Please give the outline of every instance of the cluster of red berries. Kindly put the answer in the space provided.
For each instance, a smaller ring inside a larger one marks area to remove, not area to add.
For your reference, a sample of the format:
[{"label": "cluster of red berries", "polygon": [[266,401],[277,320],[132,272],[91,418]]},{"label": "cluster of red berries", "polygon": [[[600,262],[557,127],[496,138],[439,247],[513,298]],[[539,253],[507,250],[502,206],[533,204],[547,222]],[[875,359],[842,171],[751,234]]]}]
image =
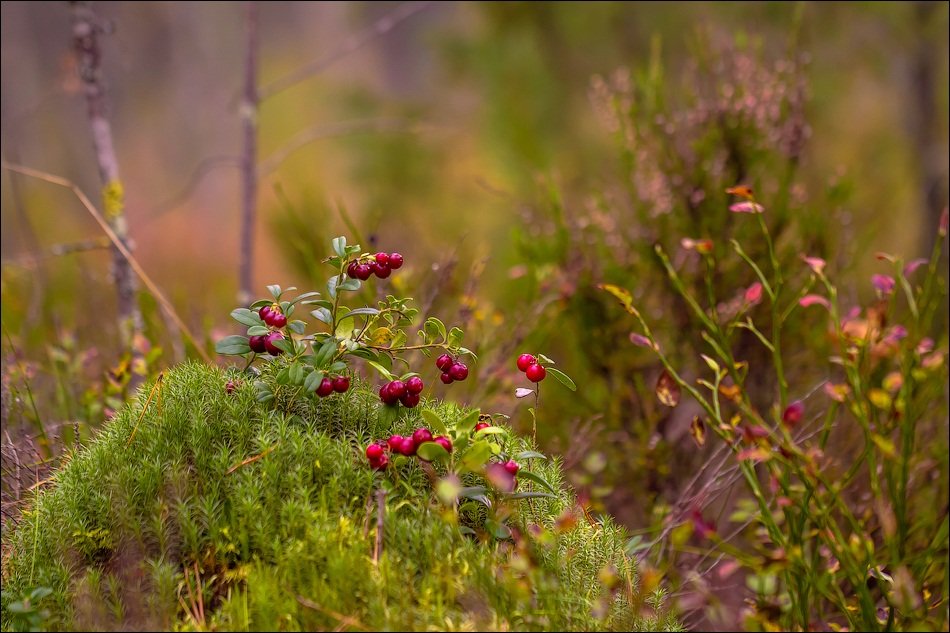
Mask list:
[{"label": "cluster of red berries", "polygon": [[447,385],[457,381],[463,381],[468,377],[469,371],[467,365],[457,360],[449,354],[442,354],[436,361],[437,368],[442,371],[440,378],[443,383]]},{"label": "cluster of red berries", "polygon": [[546,371],[544,367],[538,363],[536,358],[530,354],[521,354],[517,360],[517,366],[519,370],[525,373],[528,379],[532,382],[537,383],[543,380],[546,376]]},{"label": "cluster of red berries", "polygon": [[350,388],[350,377],[341,375],[333,378],[324,377],[315,389],[315,393],[320,397],[326,397],[334,393],[344,393]]},{"label": "cluster of red berries", "polygon": [[492,462],[486,466],[486,477],[491,484],[495,487],[506,492],[513,492],[517,486],[516,476],[520,469],[520,465],[512,459],[505,462]]},{"label": "cluster of red berries", "polygon": [[412,376],[404,382],[400,380],[394,380],[382,386],[379,390],[379,395],[382,402],[389,406],[395,406],[399,401],[407,408],[412,408],[419,404],[421,391],[424,389],[424,381],[418,376]]},{"label": "cluster of red berries", "polygon": [[375,274],[378,278],[383,279],[388,278],[392,271],[400,268],[404,262],[403,256],[399,253],[385,253],[381,252],[376,254],[372,257],[361,263],[358,259],[353,261],[347,266],[346,272],[349,277],[365,281],[371,276]]},{"label": "cluster of red berries", "polygon": [[[252,351],[261,354],[266,352],[274,356],[280,355],[284,352],[273,344],[274,342],[285,338],[283,333],[277,330],[275,330],[263,335],[250,336],[249,341],[249,345]],[[282,312],[279,305],[274,304],[264,306],[259,310],[259,315],[266,325],[277,328],[284,328],[287,324],[287,317]]]},{"label": "cluster of red berries", "polygon": [[433,442],[439,444],[450,454],[453,449],[452,441],[447,437],[443,436],[433,437],[432,432],[423,427],[415,430],[411,436],[392,435],[386,442],[378,441],[367,446],[365,453],[373,470],[383,470],[388,466],[389,457],[386,453],[387,449],[390,453],[411,457],[416,456],[418,447],[427,442]]}]

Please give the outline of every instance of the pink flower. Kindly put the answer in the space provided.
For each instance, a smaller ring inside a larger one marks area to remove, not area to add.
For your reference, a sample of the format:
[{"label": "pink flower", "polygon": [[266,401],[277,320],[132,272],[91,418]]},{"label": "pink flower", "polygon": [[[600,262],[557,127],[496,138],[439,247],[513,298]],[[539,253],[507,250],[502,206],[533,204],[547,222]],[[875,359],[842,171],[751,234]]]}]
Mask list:
[{"label": "pink flower", "polygon": [[906,337],[908,333],[905,326],[898,324],[891,327],[882,340],[886,343],[893,343],[895,344]]},{"label": "pink flower", "polygon": [[745,292],[744,299],[747,304],[754,305],[760,302],[762,297],[763,287],[760,282],[754,282]]},{"label": "pink flower", "polygon": [[637,333],[631,333],[629,336],[631,342],[637,346],[646,347],[658,351],[658,346],[654,343],[650,341],[647,337]]},{"label": "pink flower", "polygon": [[734,204],[729,207],[729,210],[734,213],[761,213],[764,211],[764,207],[757,203],[749,201],[742,201]]},{"label": "pink flower", "polygon": [[916,348],[916,352],[921,355],[927,354],[933,350],[934,346],[934,342],[932,338],[928,337],[922,339]]},{"label": "pink flower", "polygon": [[880,295],[885,296],[890,295],[893,291],[895,287],[895,281],[893,277],[885,275],[875,274],[871,278],[872,285],[873,285]]},{"label": "pink flower", "polygon": [[819,295],[811,294],[803,296],[799,301],[799,305],[802,307],[809,307],[813,305],[820,305],[826,308],[830,308],[830,303],[826,298]]},{"label": "pink flower", "polygon": [[694,250],[701,254],[708,254],[712,252],[713,246],[713,242],[709,239],[705,239],[682,238],[680,244],[686,250]]},{"label": "pink flower", "polygon": [[909,276],[913,274],[919,267],[928,263],[928,260],[922,258],[918,258],[911,261],[906,264],[904,268],[904,275]]},{"label": "pink flower", "polygon": [[821,273],[826,265],[826,261],[822,258],[805,256],[803,254],[802,258],[805,263],[810,267],[813,272],[817,274]]}]

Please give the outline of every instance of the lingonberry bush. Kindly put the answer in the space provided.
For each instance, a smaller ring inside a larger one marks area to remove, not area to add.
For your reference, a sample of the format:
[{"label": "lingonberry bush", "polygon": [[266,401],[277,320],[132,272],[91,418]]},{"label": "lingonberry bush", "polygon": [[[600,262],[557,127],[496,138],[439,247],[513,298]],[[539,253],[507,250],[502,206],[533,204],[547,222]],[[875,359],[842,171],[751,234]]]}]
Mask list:
[{"label": "lingonberry bush", "polygon": [[[654,333],[650,317],[637,308],[632,292],[610,283],[600,287],[618,299],[639,326],[630,338],[655,354],[664,368],[655,386],[656,397],[664,407],[678,407],[685,393],[700,409],[691,424],[692,439],[702,448],[710,434],[718,438],[750,496],[730,518],[739,528],[715,522],[697,505],[686,527],[746,568],[755,599],[745,611],[745,625],[753,629],[905,630],[919,628],[947,629],[948,442],[946,424],[946,334],[933,341],[933,318],[945,300],[945,282],[937,268],[948,228],[946,211],[938,229],[939,239],[930,258],[905,262],[891,255],[877,254],[887,270],[870,278],[875,298],[865,305],[848,305],[829,275],[825,259],[801,252],[800,275],[779,263],[768,223],[768,207],[756,200],[749,186],[730,187],[728,191],[737,200],[727,208],[757,228],[766,257],[753,259],[745,245],[734,239],[722,250],[707,240],[694,251],[706,271],[715,271],[726,259],[748,267],[756,279],[733,309],[723,310],[710,280],[688,280],[689,271],[675,267],[661,245],[654,247],[672,288],[698,324],[705,346],[696,352],[706,369],[694,378],[685,373],[670,353],[671,341]],[[791,315],[807,311],[820,313],[813,325],[794,334],[831,339],[831,354],[810,360],[825,377],[816,382],[786,373],[788,354],[800,346],[788,329]],[[739,354],[739,339],[750,333],[765,352],[764,359]],[[768,373],[776,389],[761,394],[753,377]],[[667,529],[656,541],[672,537],[682,545],[689,534]],[[767,319],[751,309],[760,302],[766,309]],[[705,291],[692,291],[697,281]]]},{"label": "lingonberry bush", "polygon": [[[470,369],[463,359],[476,360],[476,353],[461,345],[465,334],[457,326],[449,329],[437,317],[427,317],[417,335],[421,342],[410,345],[408,331],[420,315],[408,299],[389,295],[375,306],[345,306],[343,292],[355,293],[373,274],[382,281],[405,263],[401,253],[362,253],[359,245],[349,245],[342,235],[331,242],[333,254],[324,261],[336,271],[327,281],[325,295],[315,291],[292,295],[298,289],[267,286],[271,296],[230,312],[233,319],[246,327],[246,334],[225,337],[215,345],[220,354],[244,357],[246,374],[253,376],[258,401],[291,410],[300,398],[320,399],[348,392],[357,365],[368,367],[385,381],[378,389],[380,418],[392,422],[398,418],[401,409],[413,409],[421,403],[425,385],[419,373],[412,370],[412,355],[417,352],[427,357],[441,351],[435,361],[443,385],[467,380]],[[395,435],[369,443],[364,450],[369,467],[381,474],[390,470],[390,478],[380,482],[388,490],[399,478],[399,468],[416,458],[421,464],[439,498],[454,509],[462,530],[475,535],[477,529],[501,539],[511,535],[506,522],[514,513],[514,502],[522,499],[554,498],[555,486],[520,463],[547,457],[533,449],[509,453],[504,448],[512,443],[495,439],[509,434],[509,428],[486,423],[477,409],[456,420],[443,420],[434,410],[426,409],[420,414],[429,426],[416,428],[410,436]],[[553,366],[555,361],[541,354],[522,354],[516,362],[535,389],[518,389],[518,397],[535,394],[535,406],[529,410],[536,424],[541,382],[549,373],[571,390],[577,389],[571,378]],[[306,309],[314,320],[314,332],[305,320],[294,317]],[[518,490],[518,477],[529,482],[526,489]]]}]

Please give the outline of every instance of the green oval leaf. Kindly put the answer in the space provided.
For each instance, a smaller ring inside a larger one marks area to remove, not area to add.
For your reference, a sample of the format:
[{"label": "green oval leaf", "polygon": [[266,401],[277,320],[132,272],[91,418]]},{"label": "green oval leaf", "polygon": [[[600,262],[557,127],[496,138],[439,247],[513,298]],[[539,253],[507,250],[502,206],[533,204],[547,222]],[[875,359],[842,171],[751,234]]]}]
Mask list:
[{"label": "green oval leaf", "polygon": [[250,352],[249,342],[247,337],[242,335],[232,335],[220,340],[216,343],[215,349],[218,354],[227,355],[242,355]]},{"label": "green oval leaf", "polygon": [[[379,314],[380,312],[378,309],[370,307],[365,307],[352,310],[340,317],[340,321],[351,317],[355,317],[361,315],[367,315],[371,316]],[[343,288],[342,284],[340,287]]]},{"label": "green oval leaf", "polygon": [[445,425],[441,418],[438,414],[431,410],[426,409],[421,411],[421,415],[433,433],[441,435],[446,434],[447,430]]},{"label": "green oval leaf", "polygon": [[435,442],[426,442],[417,447],[417,455],[421,458],[428,461],[434,461],[447,459],[449,455],[448,451],[442,446]]},{"label": "green oval leaf", "polygon": [[561,371],[552,367],[546,367],[546,371],[556,379],[563,385],[573,391],[576,391],[576,385],[572,379]]},{"label": "green oval leaf", "polygon": [[262,325],[263,323],[258,314],[246,308],[239,308],[232,311],[230,315],[233,319],[246,326],[255,326]]},{"label": "green oval leaf", "polygon": [[542,459],[547,460],[547,456],[539,452],[535,451],[523,451],[514,456],[516,460]]},{"label": "green oval leaf", "polygon": [[532,472],[524,470],[520,470],[517,475],[517,477],[527,479],[537,483],[549,490],[552,494],[557,494],[557,490],[553,486],[540,476]]}]

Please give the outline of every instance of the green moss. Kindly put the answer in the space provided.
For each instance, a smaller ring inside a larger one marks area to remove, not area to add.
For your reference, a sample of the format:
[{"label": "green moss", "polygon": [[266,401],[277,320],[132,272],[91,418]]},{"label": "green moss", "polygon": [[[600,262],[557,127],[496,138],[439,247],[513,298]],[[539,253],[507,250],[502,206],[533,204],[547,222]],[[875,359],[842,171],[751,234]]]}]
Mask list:
[{"label": "green moss", "polygon": [[[34,609],[46,609],[45,626],[56,629],[148,627],[309,630],[339,627],[402,630],[447,629],[678,629],[677,622],[660,608],[658,591],[641,597],[632,562],[624,555],[625,533],[610,521],[592,525],[582,519],[571,529],[555,524],[575,504],[571,493],[563,488],[559,463],[533,460],[531,468],[562,489],[557,498],[518,501],[510,523],[522,537],[514,541],[466,536],[457,526],[454,513],[436,501],[424,472],[414,461],[380,477],[369,469],[359,447],[371,440],[420,425],[417,408],[388,423],[379,413],[375,395],[362,388],[316,402],[261,405],[247,381],[229,396],[223,387],[232,374],[196,363],[171,369],[142,415],[151,384],[105,428],[96,440],[73,456],[37,494],[18,527],[4,542],[3,629],[16,629],[26,621],[17,602],[37,586],[53,589]],[[383,480],[387,485],[383,555],[373,562],[376,519],[372,495]],[[444,420],[455,420],[465,412],[458,406],[428,401]],[[525,440],[511,437],[506,449],[530,449]],[[270,453],[229,473],[233,466],[268,449]]]}]

